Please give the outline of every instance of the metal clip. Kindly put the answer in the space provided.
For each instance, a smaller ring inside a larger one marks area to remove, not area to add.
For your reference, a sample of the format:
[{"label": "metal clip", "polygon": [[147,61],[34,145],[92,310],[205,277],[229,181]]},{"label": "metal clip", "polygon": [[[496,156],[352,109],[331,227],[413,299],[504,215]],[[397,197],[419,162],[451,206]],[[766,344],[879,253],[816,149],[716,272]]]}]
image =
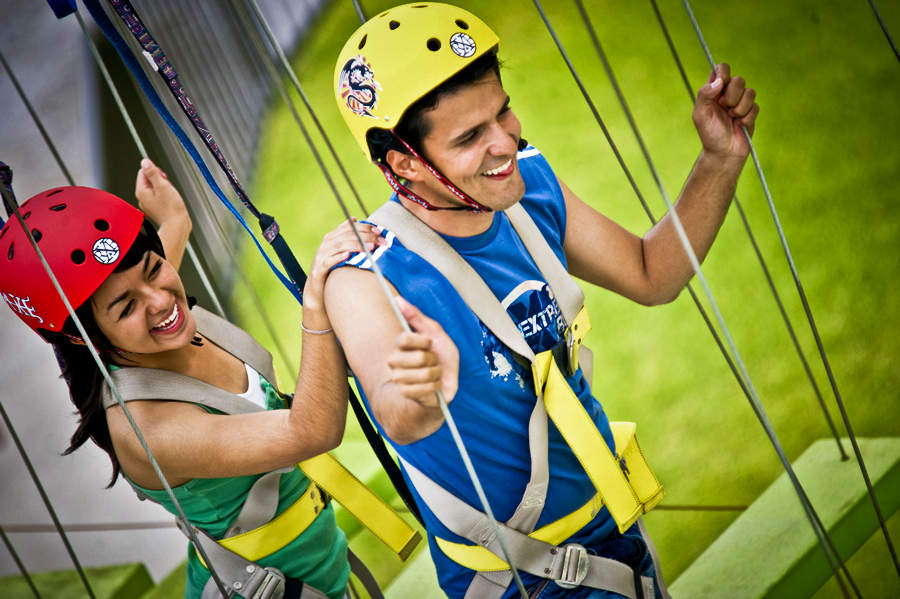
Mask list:
[{"label": "metal clip", "polygon": [[253,595],[251,599],[283,599],[285,592],[285,577],[279,570],[270,567],[266,569],[267,574]]},{"label": "metal clip", "polygon": [[580,586],[587,574],[589,565],[587,551],[583,546],[576,544],[568,544],[565,548],[563,567],[560,579],[554,579],[554,582],[561,587],[566,588],[575,588]]}]

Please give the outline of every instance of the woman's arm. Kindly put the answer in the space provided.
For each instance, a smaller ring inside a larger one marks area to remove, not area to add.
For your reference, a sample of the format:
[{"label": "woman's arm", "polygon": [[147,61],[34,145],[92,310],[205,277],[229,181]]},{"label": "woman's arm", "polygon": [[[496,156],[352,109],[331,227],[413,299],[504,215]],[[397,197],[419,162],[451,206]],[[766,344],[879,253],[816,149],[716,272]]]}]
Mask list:
[{"label": "woman's arm", "polygon": [[166,253],[166,259],[178,271],[192,230],[192,223],[182,196],[168,180],[167,175],[149,159],[143,159],[137,176],[135,192],[139,207],[157,226],[159,236]]},{"label": "woman's arm", "polygon": [[[170,485],[176,486],[195,478],[212,478],[257,474],[303,461],[332,449],[339,444],[345,427],[348,392],[346,362],[324,309],[324,280],[333,266],[346,259],[359,245],[347,222],[326,236],[313,261],[304,293],[303,327],[311,331],[328,331],[320,333],[303,332],[303,351],[292,409],[237,415],[214,415],[193,404],[162,401],[141,401],[129,403],[129,408],[167,478]],[[106,412],[117,456],[123,469],[137,485],[159,490],[162,486],[120,408],[114,406]],[[382,243],[379,233],[369,225],[358,225],[364,240],[371,249]]]}]

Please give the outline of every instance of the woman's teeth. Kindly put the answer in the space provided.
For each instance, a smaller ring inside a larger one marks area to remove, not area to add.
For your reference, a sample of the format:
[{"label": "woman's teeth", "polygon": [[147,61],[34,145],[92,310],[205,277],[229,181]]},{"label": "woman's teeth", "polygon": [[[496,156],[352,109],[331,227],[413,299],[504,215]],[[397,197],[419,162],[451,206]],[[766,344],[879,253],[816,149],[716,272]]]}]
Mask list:
[{"label": "woman's teeth", "polygon": [[173,312],[171,316],[164,321],[152,328],[155,330],[165,330],[173,324],[177,319],[179,315],[179,310],[177,304],[175,304]]},{"label": "woman's teeth", "polygon": [[499,174],[507,170],[511,166],[512,159],[507,161],[507,162],[500,166],[491,170],[481,173],[486,176],[491,176]]}]

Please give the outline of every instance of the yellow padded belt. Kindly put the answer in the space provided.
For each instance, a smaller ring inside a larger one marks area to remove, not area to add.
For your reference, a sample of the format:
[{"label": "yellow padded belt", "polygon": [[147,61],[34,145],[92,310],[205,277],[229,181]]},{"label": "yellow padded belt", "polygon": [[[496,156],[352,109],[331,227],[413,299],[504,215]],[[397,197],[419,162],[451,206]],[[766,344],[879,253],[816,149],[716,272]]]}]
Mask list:
[{"label": "yellow padded belt", "polygon": [[[242,534],[218,541],[219,544],[250,561],[256,562],[278,551],[288,545],[308,528],[325,507],[325,501],[315,483],[310,483],[303,495],[286,510],[266,524]],[[198,554],[201,564],[207,567],[199,553]]]},{"label": "yellow padded belt", "polygon": [[408,558],[421,540],[421,535],[401,518],[395,511],[376,494],[360,481],[331,455],[326,453],[297,464],[305,474],[326,492],[376,537],[404,561]]},{"label": "yellow padded belt", "polygon": [[[627,479],[635,486],[634,492],[629,491],[628,495],[643,499],[638,507],[639,515],[655,507],[664,496],[664,492],[644,459],[635,436],[635,424],[626,422],[612,422],[610,425],[615,439],[618,458],[625,458],[630,472]],[[599,512],[604,502],[599,491],[593,498],[577,510],[562,518],[539,528],[527,536],[534,538],[557,546],[586,526]],[[487,549],[481,546],[460,544],[437,538],[437,542],[442,551],[453,561],[466,568],[482,572],[506,570],[510,568],[507,563]],[[621,532],[627,529],[630,524],[624,527],[616,521]],[[607,489],[606,497],[611,495]]]}]

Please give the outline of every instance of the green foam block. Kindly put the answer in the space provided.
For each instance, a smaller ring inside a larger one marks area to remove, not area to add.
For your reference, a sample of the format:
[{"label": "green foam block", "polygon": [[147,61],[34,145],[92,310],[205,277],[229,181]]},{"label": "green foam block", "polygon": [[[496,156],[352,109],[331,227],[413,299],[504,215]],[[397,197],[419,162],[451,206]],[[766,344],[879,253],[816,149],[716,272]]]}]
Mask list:
[{"label": "green foam block", "polygon": [[[85,574],[97,599],[133,599],[142,595],[147,591],[153,588],[154,584],[144,565],[140,563],[121,565],[85,568]],[[88,596],[77,570],[69,570],[34,573],[30,573],[30,577],[41,596],[57,599],[81,599]],[[0,596],[4,599],[34,599],[34,594],[22,576],[0,578]]]},{"label": "green foam block", "polygon": [[[674,598],[727,597],[731,599],[783,598],[795,599],[812,596],[833,574],[787,474],[783,473],[669,588]],[[813,443],[793,465],[796,474],[842,558],[848,560],[880,528],[849,440],[842,440],[851,460],[841,462],[834,439],[823,439]],[[874,438],[857,439],[884,516],[888,519],[900,506],[900,438]]]}]

